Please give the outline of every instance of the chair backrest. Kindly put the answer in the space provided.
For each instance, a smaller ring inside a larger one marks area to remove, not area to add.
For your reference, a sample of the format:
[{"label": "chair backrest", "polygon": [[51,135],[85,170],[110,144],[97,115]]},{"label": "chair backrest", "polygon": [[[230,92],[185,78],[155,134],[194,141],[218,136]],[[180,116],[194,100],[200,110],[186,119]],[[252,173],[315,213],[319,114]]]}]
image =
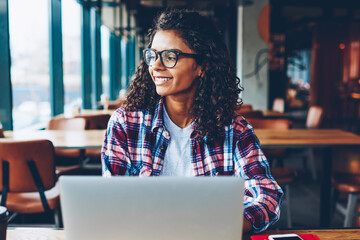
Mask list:
[{"label": "chair backrest", "polygon": [[100,114],[98,115],[82,115],[81,118],[85,118],[87,122],[87,129],[106,129],[107,127],[108,122],[111,116],[108,114]]},{"label": "chair backrest", "polygon": [[[87,124],[88,124],[86,119],[81,117],[77,117],[79,118],[51,118],[46,128],[48,130],[84,130],[87,128]],[[56,149],[56,156],[68,157],[77,158],[82,156],[83,152],[81,149]]]},{"label": "chair backrest", "polygon": [[117,109],[124,105],[125,101],[123,100],[117,100],[117,101],[109,103],[108,104],[107,109]]},{"label": "chair backrest", "polygon": [[250,104],[242,104],[241,107],[240,111],[249,111],[253,110],[252,105]]},{"label": "chair backrest", "polygon": [[39,140],[17,141],[2,139],[0,142],[0,188],[2,191],[3,183],[3,159],[9,163],[9,192],[33,192],[38,191],[33,179],[31,172],[27,163],[30,160],[34,161],[45,189],[46,190],[50,189],[55,186],[56,180],[54,158],[54,148],[52,143],[48,140]]},{"label": "chair backrest", "polygon": [[264,119],[252,118],[254,119],[248,118],[247,120],[254,128],[263,129],[289,129],[291,126],[292,122],[286,119]]},{"label": "chair backrest", "polygon": [[262,112],[258,110],[245,111],[241,111],[241,110],[237,113],[239,114],[245,118],[247,119],[248,118],[262,118],[263,116]]},{"label": "chair backrest", "polygon": [[275,98],[273,104],[272,109],[273,111],[284,112],[285,110],[285,102],[283,98]]},{"label": "chair backrest", "polygon": [[324,115],[324,110],[322,107],[313,105],[314,106],[310,106],[308,110],[306,122],[306,127],[309,128],[319,128],[322,122]]},{"label": "chair backrest", "polygon": [[[289,120],[285,119],[259,119],[253,118],[255,119],[248,118],[247,120],[255,129],[255,133],[257,128],[258,129],[275,129],[280,130],[284,129],[285,130],[290,128],[292,123]],[[273,158],[283,157],[286,153],[286,149],[281,148],[277,148],[275,149],[263,149],[264,154],[270,159]]]},{"label": "chair backrest", "polygon": [[85,130],[87,126],[87,122],[85,118],[77,117],[79,118],[51,118],[46,128],[48,130]]}]

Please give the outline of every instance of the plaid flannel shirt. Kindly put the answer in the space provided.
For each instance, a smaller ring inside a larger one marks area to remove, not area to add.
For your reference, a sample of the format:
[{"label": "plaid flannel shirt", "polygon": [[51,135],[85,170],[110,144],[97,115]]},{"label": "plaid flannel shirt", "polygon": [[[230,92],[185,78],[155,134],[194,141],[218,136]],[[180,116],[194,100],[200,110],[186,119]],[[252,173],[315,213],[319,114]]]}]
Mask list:
[{"label": "plaid flannel shirt", "polygon": [[[261,232],[279,219],[281,200],[283,192],[271,175],[266,158],[261,150],[259,141],[255,135],[251,125],[241,116],[237,116],[231,125],[224,127],[225,134],[212,144],[201,143],[196,140],[196,129],[195,124],[191,136],[192,162],[196,176],[210,176],[231,175],[243,178],[245,182],[244,213],[246,218],[252,223],[254,232]],[[102,150],[102,169],[104,177],[119,175],[159,176],[163,166],[165,153],[171,136],[165,129],[163,119],[163,100],[160,100],[154,112],[140,110],[131,112],[127,111],[123,108],[116,110],[109,121]]]}]

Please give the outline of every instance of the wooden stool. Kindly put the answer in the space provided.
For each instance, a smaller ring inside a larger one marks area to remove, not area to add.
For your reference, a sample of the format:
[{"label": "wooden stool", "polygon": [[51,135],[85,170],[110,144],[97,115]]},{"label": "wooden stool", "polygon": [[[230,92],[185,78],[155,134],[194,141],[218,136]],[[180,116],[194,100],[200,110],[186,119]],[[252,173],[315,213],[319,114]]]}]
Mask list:
[{"label": "wooden stool", "polygon": [[[360,212],[357,212],[356,208],[357,204],[358,196],[360,193],[360,174],[340,173],[334,173],[332,181],[334,190],[335,190],[334,195],[334,201],[336,205],[336,209],[345,216],[344,227],[351,227],[355,216],[360,216]],[[337,203],[337,197],[340,192],[348,194],[347,204],[346,208],[341,205]]]}]

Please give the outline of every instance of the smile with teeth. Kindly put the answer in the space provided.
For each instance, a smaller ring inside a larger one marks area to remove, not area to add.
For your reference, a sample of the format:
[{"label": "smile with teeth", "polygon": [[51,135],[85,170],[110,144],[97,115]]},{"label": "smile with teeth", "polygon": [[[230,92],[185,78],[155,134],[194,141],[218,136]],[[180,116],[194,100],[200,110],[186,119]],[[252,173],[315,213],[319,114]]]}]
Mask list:
[{"label": "smile with teeth", "polygon": [[171,77],[155,77],[155,80],[158,81],[168,81],[173,78]]},{"label": "smile with teeth", "polygon": [[173,78],[171,77],[154,77],[154,81],[155,85],[159,86],[164,85],[165,85]]}]

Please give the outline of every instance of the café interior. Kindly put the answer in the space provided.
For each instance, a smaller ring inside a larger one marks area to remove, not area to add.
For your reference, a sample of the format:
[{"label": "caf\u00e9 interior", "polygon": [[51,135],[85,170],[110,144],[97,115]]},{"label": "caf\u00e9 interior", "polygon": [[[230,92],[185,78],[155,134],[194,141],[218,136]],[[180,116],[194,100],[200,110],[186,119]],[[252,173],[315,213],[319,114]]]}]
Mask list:
[{"label": "caf\u00e9 interior", "polygon": [[[128,88],[148,41],[147,34],[155,16],[166,7],[195,9],[213,20],[221,33],[228,48],[244,90],[241,94],[243,105],[238,112],[252,124],[271,167],[272,174],[285,192],[280,219],[270,230],[323,229],[358,229],[360,225],[360,67],[360,2],[351,0],[334,1],[316,0],[41,0],[35,1],[13,0],[0,0],[0,159],[10,161],[0,163],[1,206],[6,206],[10,214],[9,227],[62,228],[59,192],[53,191],[60,175],[101,175],[101,149],[107,124],[112,113],[124,104]],[[33,174],[26,162],[29,155],[33,157],[43,184],[42,190],[33,184]],[[30,193],[43,197],[25,198]],[[51,141],[43,142],[38,139],[46,139]],[[10,181],[4,180],[6,174]],[[15,165],[16,171],[10,169]]]}]

